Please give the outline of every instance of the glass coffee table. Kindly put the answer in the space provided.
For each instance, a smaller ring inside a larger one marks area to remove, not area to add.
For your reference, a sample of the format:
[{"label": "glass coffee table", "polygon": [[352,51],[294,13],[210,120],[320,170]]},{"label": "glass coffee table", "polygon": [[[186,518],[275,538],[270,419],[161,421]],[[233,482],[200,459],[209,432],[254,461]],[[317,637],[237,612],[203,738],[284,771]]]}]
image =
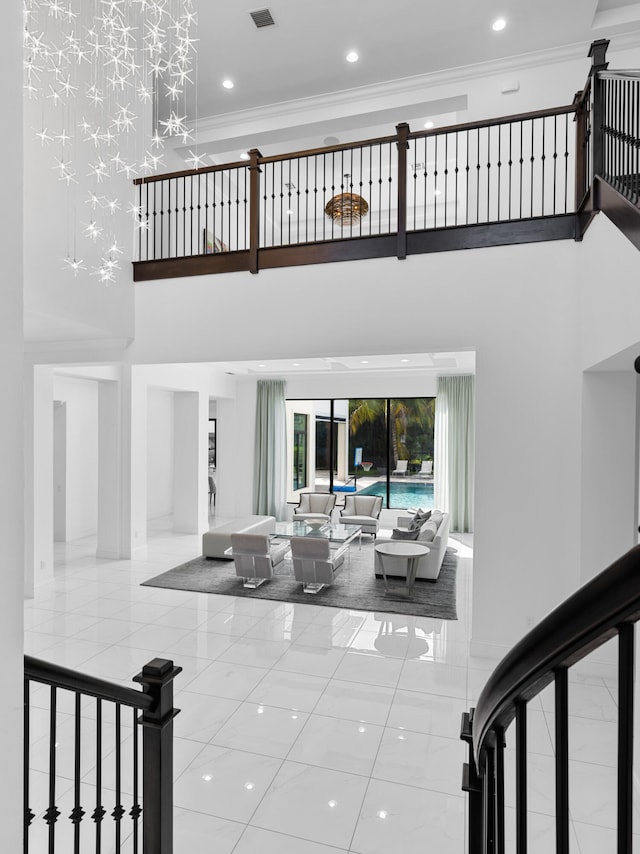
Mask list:
[{"label": "glass coffee table", "polygon": [[294,537],[304,537],[328,539],[332,543],[336,543],[341,545],[349,544],[362,533],[361,526],[353,525],[335,525],[328,523],[321,525],[311,525],[302,521],[294,521],[296,522],[276,523],[276,531],[271,534],[271,538],[290,539]]}]

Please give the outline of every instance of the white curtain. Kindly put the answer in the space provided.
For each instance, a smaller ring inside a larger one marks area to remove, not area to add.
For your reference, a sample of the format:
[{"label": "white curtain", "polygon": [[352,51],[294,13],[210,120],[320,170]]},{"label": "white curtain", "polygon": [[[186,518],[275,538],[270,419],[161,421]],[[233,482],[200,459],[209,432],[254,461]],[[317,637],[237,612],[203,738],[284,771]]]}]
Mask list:
[{"label": "white curtain", "polygon": [[450,514],[451,530],[459,532],[473,532],[474,449],[474,376],[446,376],[439,378],[436,401],[434,455],[435,506]]},{"label": "white curtain", "polygon": [[279,519],[285,519],[286,493],[286,466],[287,462],[285,384],[285,380],[259,380],[257,386],[254,473],[254,513],[261,515],[271,515]]}]

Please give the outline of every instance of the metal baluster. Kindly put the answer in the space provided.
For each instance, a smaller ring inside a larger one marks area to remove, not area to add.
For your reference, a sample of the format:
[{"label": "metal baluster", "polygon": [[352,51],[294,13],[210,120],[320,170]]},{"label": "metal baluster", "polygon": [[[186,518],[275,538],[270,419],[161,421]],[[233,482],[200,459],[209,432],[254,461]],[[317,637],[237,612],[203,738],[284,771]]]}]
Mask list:
[{"label": "metal baluster", "polygon": [[531,123],[531,150],[530,161],[531,165],[530,170],[530,216],[533,217],[534,201],[534,163],[535,159],[534,152],[534,134],[535,122],[532,118]]},{"label": "metal baluster", "polygon": [[434,186],[433,201],[434,223],[434,227],[437,227],[438,223],[437,218],[437,201],[438,179],[438,135],[436,134],[434,138]]},{"label": "metal baluster", "polygon": [[512,135],[513,125],[510,121],[509,126],[509,158],[508,165],[509,169],[508,176],[508,219],[511,220],[512,216],[512,168],[513,164],[512,151]]},{"label": "metal baluster", "polygon": [[470,165],[469,161],[470,149],[470,130],[465,131],[466,137],[466,190],[465,213],[465,224],[469,224],[469,181]]},{"label": "metal baluster", "polygon": [[133,825],[132,829],[133,841],[133,854],[138,854],[139,846],[139,819],[142,812],[142,808],[139,801],[139,741],[138,718],[138,711],[133,708],[133,802],[130,814]]},{"label": "metal baluster", "polygon": [[517,701],[515,705],[516,711],[515,721],[516,725],[516,854],[527,854],[527,727],[527,704],[523,701]]},{"label": "metal baluster", "polygon": [[[388,144],[389,158],[388,196],[388,226],[387,233],[389,233],[393,230],[391,220],[392,198],[392,164],[393,148],[391,144]],[[396,224],[396,230],[397,228],[397,222]]]},{"label": "metal baluster", "polygon": [[[142,218],[142,184],[138,184],[138,212],[141,220]],[[138,228],[138,260],[142,260],[142,228]]]},{"label": "metal baluster", "polygon": [[505,774],[504,757],[504,744],[505,740],[504,729],[501,727],[496,727],[495,732],[496,743],[495,788],[495,841],[494,850],[495,854],[505,854],[505,835],[504,812],[504,802],[505,798],[504,791]]},{"label": "metal baluster", "polygon": [[57,713],[57,690],[55,686],[51,686],[50,695],[49,756],[49,805],[44,815],[44,819],[48,826],[48,850],[49,854],[55,854],[55,826],[60,813],[55,804],[56,794],[56,735]]},{"label": "metal baluster", "polygon": [[30,758],[30,680],[25,678],[24,683],[23,738],[23,795],[24,817],[23,854],[28,854],[29,850],[29,830],[35,816],[29,805],[30,794],[29,790],[30,772],[29,766]]},{"label": "metal baluster", "polygon": [[448,147],[449,135],[446,133],[444,138],[445,144],[444,167],[444,188],[445,186],[444,195],[444,227],[447,228],[447,210],[448,188],[448,176],[449,172],[448,167]]},{"label": "metal baluster", "polygon": [[427,166],[428,160],[427,158],[428,144],[431,138],[432,137],[424,136],[423,179],[423,189],[424,193],[423,212],[423,227],[427,229],[427,189],[428,173]]},{"label": "metal baluster", "polygon": [[557,171],[557,116],[554,116],[553,149],[553,198],[552,213],[556,215],[556,193]]},{"label": "metal baluster", "polygon": [[520,146],[519,151],[520,155],[519,160],[520,169],[519,174],[519,219],[522,219],[523,189],[523,165],[524,161],[523,154],[523,141],[524,137],[523,128],[524,123],[521,119],[519,123],[520,129]]},{"label": "metal baluster", "polygon": [[543,116],[542,121],[542,137],[541,144],[542,142],[541,165],[541,206],[540,215],[544,217],[545,213],[544,201],[545,195],[545,167],[546,153],[545,149],[546,137],[546,120]]},{"label": "metal baluster", "polygon": [[476,160],[476,217],[475,221],[477,225],[480,221],[479,213],[480,201],[480,168],[481,170],[480,161],[480,128],[476,128],[477,153]]},{"label": "metal baluster", "polygon": [[632,851],[633,793],[633,755],[634,725],[635,627],[634,623],[625,623],[619,629],[618,654],[618,695],[619,701],[618,724],[618,775],[617,779],[618,793],[617,818],[617,854],[627,854]]},{"label": "metal baluster", "polygon": [[490,170],[491,168],[491,128],[487,126],[487,222],[491,221],[490,208],[490,198],[491,176]]},{"label": "metal baluster", "polygon": [[568,167],[569,159],[569,119],[568,115],[565,115],[565,148],[564,189],[564,213],[567,213],[568,209],[568,188],[569,166]]},{"label": "metal baluster", "polygon": [[458,184],[459,168],[458,164],[459,144],[459,134],[456,130],[455,137],[455,196],[454,219],[454,225],[458,225]]},{"label": "metal baluster", "polygon": [[163,242],[164,220],[164,188],[165,182],[161,180],[160,189],[160,256],[161,260],[164,257],[163,252]]},{"label": "metal baluster", "polygon": [[497,220],[500,221],[501,191],[501,175],[502,161],[501,157],[502,145],[502,126],[499,126],[497,130],[498,134],[498,151],[497,170],[498,168],[497,177],[497,196],[498,200],[497,205]]},{"label": "metal baluster", "polygon": [[85,813],[80,804],[81,780],[81,694],[76,691],[75,698],[75,721],[74,744],[74,807],[69,817],[73,824],[74,828],[74,854],[80,854],[80,823]]},{"label": "metal baluster", "polygon": [[555,741],[556,833],[556,852],[569,852],[569,781],[568,758],[568,674],[566,666],[555,670]]},{"label": "metal baluster", "polygon": [[115,708],[115,805],[111,815],[114,819],[115,823],[115,849],[118,853],[121,848],[121,838],[122,830],[121,826],[122,818],[125,814],[125,810],[121,802],[122,798],[121,785],[122,762],[121,739],[121,707],[120,703],[116,703]]},{"label": "metal baluster", "polygon": [[91,817],[95,823],[96,838],[95,849],[97,854],[101,854],[102,844],[102,822],[106,813],[102,801],[102,701],[99,697],[96,702],[96,795],[95,808]]}]

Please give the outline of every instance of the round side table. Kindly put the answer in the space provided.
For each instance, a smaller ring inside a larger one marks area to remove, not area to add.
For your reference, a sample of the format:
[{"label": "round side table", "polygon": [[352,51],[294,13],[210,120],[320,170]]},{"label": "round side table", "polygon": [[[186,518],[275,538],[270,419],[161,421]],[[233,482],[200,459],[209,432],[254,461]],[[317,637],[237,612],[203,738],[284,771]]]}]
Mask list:
[{"label": "round side table", "polygon": [[[429,548],[416,542],[410,541],[396,541],[398,542],[381,543],[375,546],[376,553],[380,556],[380,560],[385,588],[385,595],[400,596],[407,598],[411,597],[415,581],[420,558],[429,553]],[[406,587],[389,588],[384,562],[384,557],[404,558],[406,562]]]}]

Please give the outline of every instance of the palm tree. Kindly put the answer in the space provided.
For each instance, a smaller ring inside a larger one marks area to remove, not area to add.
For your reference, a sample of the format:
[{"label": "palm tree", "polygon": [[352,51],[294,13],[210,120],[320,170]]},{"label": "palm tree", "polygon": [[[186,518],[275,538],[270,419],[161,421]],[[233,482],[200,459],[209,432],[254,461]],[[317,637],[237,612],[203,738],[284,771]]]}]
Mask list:
[{"label": "palm tree", "polygon": [[[435,398],[409,398],[407,399],[391,399],[390,404],[390,426],[392,463],[395,468],[399,459],[410,459],[410,450],[407,438],[417,434],[431,434],[434,426]],[[386,399],[350,399],[349,404],[349,429],[352,436],[369,426],[369,437],[376,444],[386,446]],[[385,437],[381,444],[380,437]]]}]

